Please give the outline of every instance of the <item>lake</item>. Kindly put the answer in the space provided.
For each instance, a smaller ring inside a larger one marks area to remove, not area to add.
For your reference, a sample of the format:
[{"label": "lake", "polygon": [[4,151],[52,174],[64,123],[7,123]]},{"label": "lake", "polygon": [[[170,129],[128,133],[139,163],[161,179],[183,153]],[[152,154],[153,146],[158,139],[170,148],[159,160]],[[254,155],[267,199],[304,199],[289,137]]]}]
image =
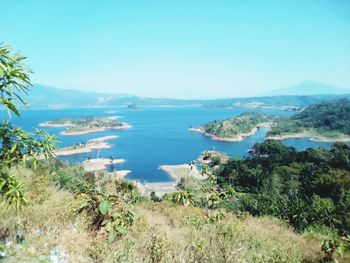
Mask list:
[{"label": "lake", "polygon": [[[158,169],[159,165],[184,164],[196,159],[201,152],[214,149],[228,155],[240,157],[245,156],[254,143],[263,141],[266,131],[262,129],[252,136],[240,142],[229,142],[215,141],[198,133],[188,131],[188,129],[213,120],[223,119],[249,111],[271,114],[288,115],[293,113],[277,110],[235,108],[231,109],[209,109],[197,107],[159,107],[155,108],[146,108],[139,110],[129,110],[122,108],[82,108],[51,110],[22,110],[22,118],[13,117],[13,123],[28,130],[35,130],[40,122],[47,121],[62,117],[101,116],[121,116],[120,121],[133,125],[131,129],[116,131],[108,131],[78,136],[59,136],[63,128],[44,127],[49,132],[55,134],[59,137],[58,147],[68,146],[80,142],[85,142],[91,139],[109,135],[115,135],[119,137],[109,141],[114,147],[86,154],[61,157],[62,160],[73,162],[82,162],[89,157],[122,158],[127,160],[124,164],[112,167],[112,169],[128,169],[132,171],[128,178],[145,182],[163,182],[172,180],[166,173]],[[310,147],[330,148],[333,143],[316,142],[301,138],[284,140],[284,143],[299,150],[303,150]],[[104,112],[114,110],[118,111],[110,115]]]}]

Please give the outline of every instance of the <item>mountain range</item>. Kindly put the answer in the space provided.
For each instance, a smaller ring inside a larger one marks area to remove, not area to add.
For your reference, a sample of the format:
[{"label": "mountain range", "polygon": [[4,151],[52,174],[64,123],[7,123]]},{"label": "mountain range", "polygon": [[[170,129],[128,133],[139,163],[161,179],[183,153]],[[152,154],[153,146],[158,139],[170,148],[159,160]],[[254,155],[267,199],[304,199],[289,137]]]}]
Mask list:
[{"label": "mountain range", "polygon": [[108,93],[85,91],[72,90],[55,88],[42,85],[36,84],[31,88],[29,94],[24,98],[30,108],[58,108],[81,107],[125,107],[131,104],[141,107],[152,106],[176,106],[195,105],[207,107],[224,107],[241,105],[242,106],[251,104],[269,106],[291,106],[302,107],[325,100],[336,99],[340,97],[350,97],[350,95],[340,95],[343,94],[350,94],[350,90],[310,81],[306,81],[290,87],[279,89],[266,93],[261,96],[246,98],[231,98],[207,100],[185,99],[153,98],[140,97],[132,95],[119,93]]}]

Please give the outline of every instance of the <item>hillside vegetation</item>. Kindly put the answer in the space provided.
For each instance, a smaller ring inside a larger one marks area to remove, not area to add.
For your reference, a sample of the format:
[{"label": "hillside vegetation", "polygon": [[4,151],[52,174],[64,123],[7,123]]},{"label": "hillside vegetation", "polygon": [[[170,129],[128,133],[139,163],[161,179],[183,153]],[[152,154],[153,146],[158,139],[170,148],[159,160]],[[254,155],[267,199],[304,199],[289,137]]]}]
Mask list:
[{"label": "hillside vegetation", "polygon": [[[301,235],[296,233],[284,222],[274,218],[267,217],[255,218],[247,214],[233,214],[217,208],[202,208],[191,205],[185,206],[169,196],[169,200],[153,201],[141,196],[133,183],[111,179],[107,174],[101,173],[96,177],[92,174],[86,174],[79,165],[65,165],[59,162],[53,161],[39,164],[35,171],[30,167],[19,166],[11,169],[25,185],[28,204],[19,211],[0,209],[0,235],[1,239],[0,250],[7,262],[53,262],[57,258],[61,262],[305,262],[315,261],[322,257],[320,247],[324,237],[320,235]],[[198,185],[196,181],[183,182],[183,186],[191,184]],[[97,184],[102,191],[96,190]]]},{"label": "hillside vegetation", "polygon": [[115,117],[97,117],[90,116],[86,117],[64,118],[60,118],[50,121],[39,124],[42,126],[63,127],[67,127],[65,131],[62,132],[62,135],[72,135],[80,133],[87,133],[106,130],[120,129],[129,128],[130,126],[125,123],[117,121]]},{"label": "hillside vegetation", "polygon": [[241,134],[247,134],[257,127],[269,125],[270,129],[267,133],[268,138],[275,139],[281,139],[295,136],[302,137],[309,137],[316,140],[345,141],[350,141],[350,100],[346,99],[339,99],[341,100],[325,102],[309,106],[303,110],[289,117],[267,115],[256,113],[244,113],[238,116],[223,120],[216,120],[200,126],[207,134],[223,138],[227,138],[234,137]]},{"label": "hillside vegetation", "polygon": [[[51,158],[55,150],[55,137],[41,130],[30,133],[4,120],[0,126],[0,260],[8,262],[217,262],[332,262],[349,262],[349,257],[345,251],[349,243],[350,179],[350,147],[345,144],[338,143],[330,150],[308,150],[300,153],[273,140],[255,145],[253,155],[243,160],[232,159],[208,152],[204,152],[201,172],[205,180],[197,180],[192,177],[183,178],[179,183],[177,191],[160,198],[153,194],[148,197],[140,194],[137,184],[119,179],[106,172],[86,173],[81,165],[65,164]],[[0,104],[11,113],[21,116],[15,97],[22,101],[20,92],[27,92],[31,84],[29,77],[30,70],[21,63],[26,57],[11,53],[11,48],[0,45]],[[86,119],[79,119],[75,125],[85,125]],[[66,125],[67,120],[61,120],[56,123]],[[256,116],[258,122],[266,119]]]},{"label": "hillside vegetation", "polygon": [[227,137],[225,138],[233,137],[240,134],[245,133],[250,133],[254,129],[258,127],[256,126],[263,125],[271,124],[277,118],[270,115],[266,115],[255,113],[245,113],[239,116],[220,121],[215,120],[200,127],[203,128],[206,133],[220,137]]},{"label": "hillside vegetation", "polygon": [[317,132],[324,136],[326,136],[328,133],[331,137],[332,133],[341,133],[346,135],[350,135],[350,101],[347,99],[342,99],[337,101],[324,102],[319,104],[312,105],[308,107],[302,111],[285,120],[282,119],[274,125],[272,130],[268,133],[271,135],[281,135],[291,133],[298,133],[308,131],[312,131]]}]

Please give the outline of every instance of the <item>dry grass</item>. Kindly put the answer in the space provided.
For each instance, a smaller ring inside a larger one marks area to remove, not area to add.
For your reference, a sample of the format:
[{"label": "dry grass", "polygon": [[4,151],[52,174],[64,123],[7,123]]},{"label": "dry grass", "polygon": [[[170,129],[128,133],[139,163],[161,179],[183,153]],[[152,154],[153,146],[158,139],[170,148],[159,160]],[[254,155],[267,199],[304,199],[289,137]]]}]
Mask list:
[{"label": "dry grass", "polygon": [[[7,258],[7,262],[49,262],[52,251],[60,251],[66,255],[62,256],[69,262],[220,262],[314,262],[318,259],[320,251],[320,239],[310,236],[304,237],[293,232],[291,228],[281,221],[271,218],[254,218],[250,216],[239,217],[225,213],[225,217],[217,221],[208,222],[208,217],[216,212],[193,207],[182,207],[166,201],[155,203],[137,203],[131,208],[135,216],[135,223],[126,234],[110,245],[106,241],[106,237],[103,231],[96,233],[91,232],[88,227],[90,220],[89,215],[77,214],[76,209],[76,201],[73,195],[65,191],[57,189],[52,183],[49,175],[41,174],[34,176],[30,171],[21,169],[18,171],[28,187],[29,204],[17,215],[0,209],[0,233],[7,232],[9,245],[8,253],[13,255]],[[17,230],[25,232],[25,240],[20,244],[16,244],[14,237]],[[201,224],[195,225],[189,223],[189,219],[196,219]],[[112,192],[112,184],[107,182],[108,189]]]}]

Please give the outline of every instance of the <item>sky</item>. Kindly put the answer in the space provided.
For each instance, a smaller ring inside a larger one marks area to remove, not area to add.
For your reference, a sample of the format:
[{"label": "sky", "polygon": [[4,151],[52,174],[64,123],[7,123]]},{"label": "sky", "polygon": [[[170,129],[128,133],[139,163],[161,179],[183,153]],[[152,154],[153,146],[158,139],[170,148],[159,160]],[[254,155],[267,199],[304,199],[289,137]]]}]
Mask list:
[{"label": "sky", "polygon": [[258,95],[270,90],[290,86],[306,80],[316,81],[350,89],[350,0],[241,1],[229,0],[145,0],[141,1],[73,0],[0,0],[0,42],[4,42],[28,57],[27,62],[34,72],[32,82],[60,88],[115,93],[124,93],[150,97],[193,98],[209,98],[240,97]]}]

